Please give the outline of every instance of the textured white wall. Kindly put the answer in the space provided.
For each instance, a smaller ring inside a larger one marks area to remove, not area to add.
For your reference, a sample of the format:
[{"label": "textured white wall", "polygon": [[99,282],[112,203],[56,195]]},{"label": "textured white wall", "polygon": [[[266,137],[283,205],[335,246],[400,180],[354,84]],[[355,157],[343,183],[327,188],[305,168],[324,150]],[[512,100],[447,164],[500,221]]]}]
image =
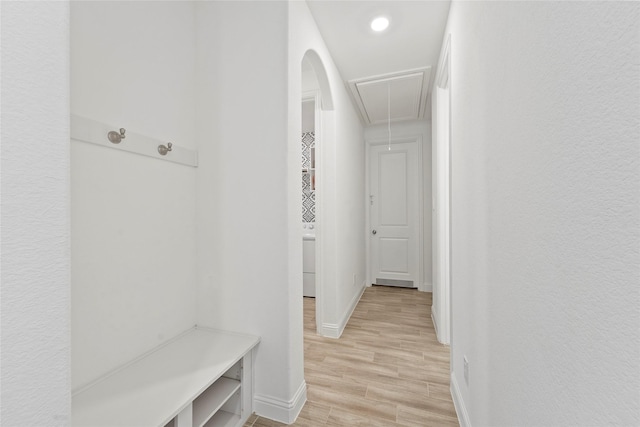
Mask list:
[{"label": "textured white wall", "polygon": [[[421,278],[423,285],[425,291],[432,291],[432,187],[431,183],[432,179],[432,148],[431,121],[413,121],[411,122],[404,122],[392,123],[391,130],[392,138],[396,137],[400,138],[418,136],[422,138],[422,167],[423,213],[423,255],[422,262],[423,274]],[[378,125],[365,127],[365,140],[385,139],[388,135],[388,130],[387,125]]]},{"label": "textured white wall", "polygon": [[[196,323],[195,169],[189,167],[72,140],[71,151],[72,286],[72,338],[73,388],[78,387],[182,332]],[[191,2],[109,2],[73,2],[71,6],[71,108],[73,113],[196,150],[195,119],[195,5]]]},{"label": "textured white wall", "polygon": [[[453,313],[452,360],[453,376],[473,426],[538,425],[640,425],[640,315],[639,304],[640,252],[640,59],[639,38],[640,4],[600,2],[454,2],[449,23],[452,45],[452,147]],[[470,362],[470,383],[465,386],[462,359],[465,354]]]},{"label": "textured white wall", "polygon": [[70,302],[69,147],[69,4],[65,2],[2,2],[0,6],[1,22],[1,110],[1,268],[0,319],[2,327],[0,342],[0,424],[4,426],[45,426],[68,425],[70,417],[70,332],[69,309]]},{"label": "textured white wall", "polygon": [[[286,411],[302,382],[302,348],[292,349],[293,334],[302,334],[302,242],[295,259],[289,259],[288,223],[293,220],[288,211],[288,197],[294,197],[300,203],[300,180],[296,181],[295,194],[289,194],[287,167],[287,6],[285,2],[198,2],[197,7],[197,123],[200,163],[197,173],[198,255],[198,323],[219,328],[255,334],[262,337],[255,360],[255,396]],[[299,290],[292,296],[288,274],[291,263],[299,266]],[[300,237],[300,208],[295,213],[296,229]],[[301,152],[299,131],[297,148]],[[296,104],[300,110],[300,96]]]}]

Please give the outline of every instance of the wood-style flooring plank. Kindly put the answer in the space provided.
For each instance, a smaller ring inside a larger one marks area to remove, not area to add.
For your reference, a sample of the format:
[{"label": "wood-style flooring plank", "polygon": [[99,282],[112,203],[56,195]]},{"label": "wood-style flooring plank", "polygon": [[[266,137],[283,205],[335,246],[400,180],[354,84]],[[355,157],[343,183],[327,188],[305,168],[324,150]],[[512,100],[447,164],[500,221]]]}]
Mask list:
[{"label": "wood-style flooring plank", "polygon": [[443,427],[460,427],[457,418],[444,417],[431,412],[400,405],[398,408],[398,413],[397,420],[401,425],[409,427],[422,427],[426,426]]},{"label": "wood-style flooring plank", "polygon": [[[294,425],[300,427],[342,427],[359,426],[374,427],[459,426],[449,389],[449,347],[440,344],[437,340],[431,317],[432,294],[410,289],[374,286],[366,289],[340,339],[325,338],[317,335],[315,329],[315,299],[304,298],[304,329],[305,379],[307,383],[307,401]],[[278,427],[284,424],[253,415],[244,427]]]}]

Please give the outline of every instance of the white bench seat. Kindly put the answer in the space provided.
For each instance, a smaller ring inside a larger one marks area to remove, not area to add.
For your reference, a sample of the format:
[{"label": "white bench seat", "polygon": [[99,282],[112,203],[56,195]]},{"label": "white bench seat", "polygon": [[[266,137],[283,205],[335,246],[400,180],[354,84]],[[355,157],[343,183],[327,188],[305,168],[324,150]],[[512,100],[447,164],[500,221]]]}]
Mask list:
[{"label": "white bench seat", "polygon": [[[244,365],[250,365],[252,349],[260,342],[258,337],[202,328],[195,328],[143,357],[136,360],[110,375],[73,395],[72,400],[72,427],[84,427],[165,426],[181,414],[175,425],[186,425],[184,419],[189,424],[196,426],[216,424],[211,418],[230,394],[240,393],[243,397],[233,405],[243,410],[236,413],[219,413],[217,418],[228,418],[232,415],[237,416],[227,425],[236,425],[250,414],[251,404],[251,383],[250,366],[238,370],[237,378],[229,379],[222,376],[244,359]],[[191,404],[202,395],[195,406]]]}]

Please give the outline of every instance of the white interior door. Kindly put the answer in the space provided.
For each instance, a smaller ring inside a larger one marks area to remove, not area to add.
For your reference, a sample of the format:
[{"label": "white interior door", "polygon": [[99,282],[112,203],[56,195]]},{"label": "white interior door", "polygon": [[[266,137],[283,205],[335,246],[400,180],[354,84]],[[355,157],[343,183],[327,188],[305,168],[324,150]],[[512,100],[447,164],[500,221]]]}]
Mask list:
[{"label": "white interior door", "polygon": [[370,250],[371,280],[373,284],[418,288],[419,279],[419,183],[417,142],[392,144],[389,151],[388,145],[375,145],[371,147],[369,163],[370,212]]}]

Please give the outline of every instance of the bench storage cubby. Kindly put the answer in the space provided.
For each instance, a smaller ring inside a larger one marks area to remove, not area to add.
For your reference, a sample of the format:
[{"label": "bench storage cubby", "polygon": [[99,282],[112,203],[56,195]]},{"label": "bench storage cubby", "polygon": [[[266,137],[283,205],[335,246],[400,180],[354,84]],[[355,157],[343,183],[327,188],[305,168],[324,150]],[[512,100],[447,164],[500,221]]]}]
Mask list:
[{"label": "bench storage cubby", "polygon": [[126,426],[189,427],[237,427],[243,424],[252,412],[253,388],[253,351],[259,341],[258,337],[198,327],[185,333],[75,393],[72,399],[72,426],[77,427],[122,427]]}]

